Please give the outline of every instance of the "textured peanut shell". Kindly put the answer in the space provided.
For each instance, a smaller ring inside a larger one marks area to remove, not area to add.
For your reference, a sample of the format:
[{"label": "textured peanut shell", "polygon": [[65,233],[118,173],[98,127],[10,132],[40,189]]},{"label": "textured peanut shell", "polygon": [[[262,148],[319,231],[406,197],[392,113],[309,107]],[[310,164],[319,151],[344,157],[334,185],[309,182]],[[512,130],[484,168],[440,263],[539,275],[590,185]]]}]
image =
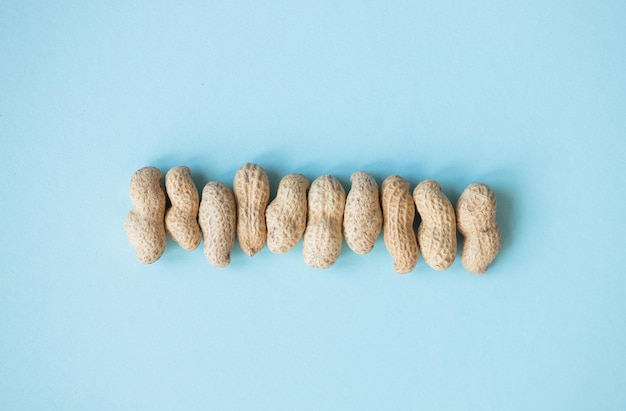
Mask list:
[{"label": "textured peanut shell", "polygon": [[247,163],[238,170],[234,179],[233,188],[237,206],[237,235],[239,243],[243,251],[251,257],[261,250],[265,244],[267,232],[266,225],[265,213],[269,198],[269,181],[267,175],[262,167],[251,163]]},{"label": "textured peanut shell", "polygon": [[202,193],[202,200],[200,204],[198,217],[204,240],[203,252],[208,262],[215,267],[221,268],[227,266],[231,261],[230,256],[234,245],[236,228],[236,205],[234,196],[232,192],[227,186],[220,182],[213,181],[206,184]]},{"label": "textured peanut shell", "polygon": [[307,178],[300,174],[289,174],[281,179],[278,189],[276,198],[270,203],[266,210],[267,240],[268,247],[272,253],[285,253],[294,247],[300,240],[303,236],[306,227],[307,209],[307,190],[309,187],[309,182]]},{"label": "textured peanut shell", "polygon": [[462,193],[457,203],[457,226],[464,238],[461,255],[462,264],[470,273],[481,274],[486,272],[489,264],[494,260],[500,250],[501,240],[499,228],[496,219],[496,198],[494,193],[487,185],[479,183],[472,183]]},{"label": "textured peanut shell", "polygon": [[303,241],[303,256],[306,264],[315,268],[326,269],[333,265],[340,255],[342,244],[342,223],[346,198],[345,191],[339,181],[330,175],[323,175],[314,180],[310,188],[308,198],[308,220]]},{"label": "textured peanut shell", "polygon": [[412,196],[409,191],[410,184],[401,177],[396,175],[392,175],[385,179],[381,186],[381,200],[383,215],[383,236],[386,247],[394,262],[394,270],[398,273],[403,274],[412,271],[417,263],[418,259],[418,246],[415,233],[413,229],[413,223],[415,216],[415,207]]},{"label": "textured peanut shell", "polygon": [[190,251],[198,247],[201,239],[201,232],[197,220],[199,201],[199,197],[197,189],[192,179],[190,169],[184,166],[179,166],[171,169],[166,173],[165,180],[166,193],[169,198],[172,205],[166,212],[165,217],[165,224],[166,232],[183,248]]},{"label": "textured peanut shell", "polygon": [[413,196],[421,221],[417,234],[419,248],[427,264],[437,271],[441,271],[450,267],[454,261],[457,249],[456,232],[456,218],[454,208],[449,200],[442,191],[440,186],[435,180],[425,180],[418,184],[414,191]]},{"label": "textured peanut shell", "polygon": [[351,175],[351,188],[347,196],[343,220],[344,236],[347,244],[356,254],[365,254],[370,252],[373,248],[380,233],[383,219],[378,186],[374,178],[369,174],[363,171],[357,171]]},{"label": "textured peanut shell", "polygon": [[162,174],[160,170],[154,167],[145,167],[132,174],[130,185],[130,197],[134,208],[128,213],[125,223],[125,229],[128,239],[134,250],[139,261],[145,264],[149,264],[158,260],[165,250],[166,244],[166,234],[164,225],[165,203],[166,205],[165,193],[161,184]]}]

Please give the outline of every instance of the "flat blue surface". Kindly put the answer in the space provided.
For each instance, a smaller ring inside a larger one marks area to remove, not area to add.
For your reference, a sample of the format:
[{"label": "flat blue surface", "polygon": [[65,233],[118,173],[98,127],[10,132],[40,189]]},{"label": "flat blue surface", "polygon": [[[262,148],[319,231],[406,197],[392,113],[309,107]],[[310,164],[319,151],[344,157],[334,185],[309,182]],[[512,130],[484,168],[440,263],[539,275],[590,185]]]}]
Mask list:
[{"label": "flat blue surface", "polygon": [[[626,3],[618,1],[442,2],[185,2],[51,2],[3,1],[0,5],[0,195],[0,410],[261,410],[626,410],[626,273],[624,262],[624,205],[626,201]],[[306,267],[300,246],[283,256],[265,250],[250,259],[236,246],[229,268],[212,269],[199,249],[187,253],[170,240],[163,258],[148,267],[137,262],[122,227],[131,206],[128,191],[130,175],[140,167],[188,165],[199,188],[211,179],[231,184],[236,169],[250,160],[267,168],[274,194],[281,175],[299,171],[311,179],[330,172],[348,187],[350,173],[364,168],[380,180],[399,173],[415,185],[424,178],[437,179],[454,203],[468,182],[481,181],[493,187],[498,197],[504,248],[485,277],[468,275],[458,259],[447,272],[433,272],[422,259],[411,275],[395,275],[381,236],[372,254],[358,256],[345,246],[335,266],[325,272]]]}]

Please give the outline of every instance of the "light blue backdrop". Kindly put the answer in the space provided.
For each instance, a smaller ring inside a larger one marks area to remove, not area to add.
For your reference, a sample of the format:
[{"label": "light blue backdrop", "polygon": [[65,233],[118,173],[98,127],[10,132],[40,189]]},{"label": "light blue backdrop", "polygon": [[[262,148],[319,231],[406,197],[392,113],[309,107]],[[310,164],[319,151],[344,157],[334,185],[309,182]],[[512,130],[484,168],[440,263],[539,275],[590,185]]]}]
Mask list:
[{"label": "light blue backdrop", "polygon": [[[0,410],[196,410],[417,410],[626,410],[626,276],[623,253],[626,143],[626,5],[623,1],[433,2],[244,2],[3,1],[0,5],[0,195]],[[199,187],[211,179],[231,184],[236,169],[248,161],[261,163],[269,173],[274,194],[280,176],[299,171],[311,179],[330,172],[348,186],[350,173],[364,168],[380,180],[391,174],[401,174],[414,185],[426,177],[438,180],[454,203],[470,181],[491,184],[498,196],[504,248],[486,276],[471,276],[458,261],[445,273],[434,272],[421,260],[413,273],[396,276],[381,237],[370,255],[358,256],[345,247],[336,265],[324,272],[305,266],[300,246],[283,256],[264,251],[250,259],[236,245],[231,266],[222,270],[210,267],[200,249],[188,253],[170,241],[162,259],[150,266],[138,264],[123,231],[123,221],[131,206],[127,191],[131,174],[142,166],[189,166]]]}]

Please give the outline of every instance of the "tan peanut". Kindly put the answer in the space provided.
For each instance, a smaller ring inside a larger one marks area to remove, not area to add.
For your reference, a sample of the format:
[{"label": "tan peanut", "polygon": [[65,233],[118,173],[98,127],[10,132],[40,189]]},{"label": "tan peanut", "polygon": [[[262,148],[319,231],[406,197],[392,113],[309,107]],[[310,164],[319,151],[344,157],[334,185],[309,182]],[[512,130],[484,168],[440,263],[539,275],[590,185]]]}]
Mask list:
[{"label": "tan peanut", "polygon": [[201,232],[197,220],[199,201],[199,197],[197,189],[191,177],[191,173],[188,167],[183,166],[179,166],[171,169],[166,173],[165,180],[166,193],[169,198],[172,205],[165,213],[165,224],[166,232],[183,248],[190,251],[198,247],[201,239]]},{"label": "tan peanut", "polygon": [[418,184],[414,191],[413,196],[421,221],[417,234],[419,248],[427,264],[437,271],[441,271],[450,267],[454,261],[457,249],[456,232],[456,220],[454,208],[449,200],[442,191],[440,186],[435,180],[424,180]]},{"label": "tan peanut", "polygon": [[350,179],[351,183],[351,188],[347,196],[343,222],[344,236],[349,247],[357,254],[365,254],[371,252],[380,233],[383,219],[380,203],[379,191],[378,186],[374,178],[369,174],[363,171],[358,171],[353,173]]},{"label": "tan peanut", "polygon": [[496,198],[494,193],[487,185],[479,183],[472,183],[462,193],[457,203],[457,223],[459,230],[464,237],[462,248],[461,259],[463,265],[470,273],[481,274],[486,272],[489,264],[494,260],[500,249],[501,240],[499,228],[496,219]]},{"label": "tan peanut", "polygon": [[342,223],[346,198],[345,190],[339,181],[330,175],[322,175],[312,182],[308,197],[308,220],[303,241],[303,256],[306,263],[311,267],[323,269],[328,268],[334,264],[340,255],[342,244]]},{"label": "tan peanut", "polygon": [[219,268],[226,267],[231,261],[230,256],[234,245],[236,228],[236,202],[232,191],[224,184],[220,182],[213,181],[206,184],[203,189],[201,202],[199,208],[198,220],[203,233],[204,241],[203,251],[208,262],[212,265]]},{"label": "tan peanut", "polygon": [[276,198],[270,203],[266,210],[267,240],[268,248],[274,253],[285,253],[294,247],[300,240],[303,236],[306,227],[307,209],[307,190],[309,187],[309,182],[307,178],[300,174],[289,174],[282,178],[279,184]]},{"label": "tan peanut", "polygon": [[128,213],[125,223],[125,230],[129,241],[133,247],[139,261],[145,264],[149,264],[158,260],[165,250],[166,244],[166,235],[164,223],[165,206],[166,202],[164,190],[161,184],[162,174],[158,168],[152,167],[145,167],[132,174],[130,185],[130,197],[134,208]]},{"label": "tan peanut", "polygon": [[261,250],[265,244],[267,235],[265,213],[269,198],[269,181],[267,175],[262,167],[251,163],[247,163],[238,170],[234,179],[233,188],[237,206],[237,235],[239,243],[243,251],[251,257]]},{"label": "tan peanut", "polygon": [[386,178],[381,185],[381,200],[383,215],[383,236],[386,247],[391,256],[394,261],[394,270],[398,273],[403,274],[412,271],[417,263],[418,259],[418,246],[415,233],[413,229],[413,223],[415,216],[415,206],[409,190],[410,184],[401,177],[397,175],[393,175]]}]

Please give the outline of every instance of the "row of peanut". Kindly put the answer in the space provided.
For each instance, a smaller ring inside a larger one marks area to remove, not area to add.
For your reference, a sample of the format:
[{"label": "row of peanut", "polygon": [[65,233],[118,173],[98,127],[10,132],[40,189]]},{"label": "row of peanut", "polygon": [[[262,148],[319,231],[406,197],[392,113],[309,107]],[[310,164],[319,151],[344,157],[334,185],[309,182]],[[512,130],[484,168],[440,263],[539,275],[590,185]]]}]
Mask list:
[{"label": "row of peanut", "polygon": [[[130,195],[133,207],[124,223],[128,239],[142,263],[152,263],[159,259],[166,247],[166,233],[185,249],[192,250],[198,247],[203,236],[205,257],[215,268],[228,266],[236,235],[243,251],[252,257],[266,245],[273,253],[285,253],[303,239],[302,249],[305,262],[314,268],[327,268],[333,265],[340,255],[343,237],[351,249],[358,254],[366,254],[372,250],[382,229],[384,242],[394,262],[394,270],[398,273],[407,273],[413,270],[418,260],[418,245],[426,262],[436,270],[445,270],[453,263],[457,252],[456,227],[464,237],[461,258],[463,266],[472,273],[484,273],[500,249],[500,234],[496,219],[496,199],[492,190],[484,184],[472,183],[464,190],[457,203],[456,212],[436,181],[426,180],[418,184],[411,196],[409,183],[396,174],[386,178],[380,188],[372,176],[362,171],[352,173],[351,186],[347,196],[341,183],[330,175],[323,175],[310,183],[302,174],[289,174],[280,181],[276,197],[268,206],[270,190],[268,176],[260,165],[248,163],[236,172],[232,190],[222,182],[211,181],[204,186],[201,200],[188,168],[183,166],[173,168],[165,175],[165,187],[172,206],[166,210],[166,195],[161,184],[162,174],[158,168],[146,167],[135,172],[131,178]],[[416,234],[413,227],[416,209],[422,219]]]}]

